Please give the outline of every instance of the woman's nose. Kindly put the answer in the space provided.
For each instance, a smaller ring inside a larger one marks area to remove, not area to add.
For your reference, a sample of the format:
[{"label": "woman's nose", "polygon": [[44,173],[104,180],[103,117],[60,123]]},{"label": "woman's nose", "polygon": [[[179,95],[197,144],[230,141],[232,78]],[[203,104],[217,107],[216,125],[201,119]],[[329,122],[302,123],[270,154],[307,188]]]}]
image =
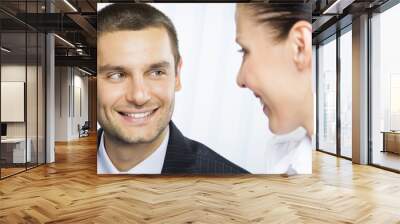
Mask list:
[{"label": "woman's nose", "polygon": [[242,70],[243,69],[240,69],[237,75],[236,81],[238,86],[242,88],[245,88],[246,87],[244,77]]}]

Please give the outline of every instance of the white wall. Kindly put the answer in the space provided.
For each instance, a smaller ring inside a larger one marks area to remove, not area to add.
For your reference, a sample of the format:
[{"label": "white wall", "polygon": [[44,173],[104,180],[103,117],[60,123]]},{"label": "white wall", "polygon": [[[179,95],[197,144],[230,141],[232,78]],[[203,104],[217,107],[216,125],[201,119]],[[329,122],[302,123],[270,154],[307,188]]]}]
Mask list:
[{"label": "white wall", "polygon": [[[71,132],[72,138],[77,138],[79,137],[78,128],[77,130],[78,123],[81,127],[83,125],[85,121],[88,121],[88,79],[87,77],[83,77],[81,72],[75,69],[74,72],[74,91],[75,92],[71,93],[75,95],[70,97],[74,99],[74,108],[71,109],[76,113],[72,113],[71,126],[72,127]],[[78,93],[78,90],[80,90],[80,93]],[[80,112],[81,109],[81,114]]]},{"label": "white wall", "polygon": [[[83,125],[88,119],[88,84],[87,77],[83,77],[81,72],[75,68],[67,67],[56,67],[55,86],[56,86],[55,97],[55,127],[56,125],[55,141],[67,141],[79,138],[78,128],[78,124]],[[77,106],[82,105],[82,117]],[[80,89],[80,100],[78,90]],[[81,103],[78,101],[81,100]]]},{"label": "white wall", "polygon": [[[25,134],[32,144],[29,146],[31,149],[32,161],[36,162],[37,154],[38,153],[39,163],[44,163],[44,111],[43,113],[44,105],[44,99],[43,78],[42,68],[39,66],[33,66],[29,65],[27,66],[19,64],[3,64],[1,67],[1,81],[18,82],[23,82],[26,86],[26,108],[25,105],[24,87],[19,89],[19,94],[23,94],[20,98],[23,102],[19,102],[21,105],[17,108],[10,106],[3,106],[1,108],[2,112],[11,113],[20,113],[23,118],[21,122],[7,122],[7,137],[25,138]],[[2,87],[2,98],[11,98],[5,94]],[[26,121],[24,115],[26,111]]]},{"label": "white wall", "polygon": [[56,67],[55,70],[55,141],[65,141],[69,138],[67,136],[68,130],[67,120],[68,112],[68,86],[69,82],[68,77],[68,67]]},{"label": "white wall", "polygon": [[[26,75],[26,71],[30,72],[33,68],[34,67],[30,66],[25,67],[25,65],[11,64],[7,64],[9,65],[2,65],[1,68],[1,80],[4,81],[9,81],[13,82],[15,81],[20,82],[24,82],[26,83],[25,77]],[[25,137],[25,130],[26,122],[7,122],[7,136],[10,137]],[[8,110],[8,108],[1,108],[1,110]],[[30,121],[32,117],[28,117]],[[24,110],[24,108],[21,109]],[[29,98],[29,93],[28,96]]]}]

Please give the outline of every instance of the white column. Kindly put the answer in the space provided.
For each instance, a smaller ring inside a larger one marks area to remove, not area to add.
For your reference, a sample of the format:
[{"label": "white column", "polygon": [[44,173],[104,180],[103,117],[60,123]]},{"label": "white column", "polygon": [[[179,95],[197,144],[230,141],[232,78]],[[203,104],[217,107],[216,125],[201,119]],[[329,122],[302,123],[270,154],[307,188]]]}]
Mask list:
[{"label": "white column", "polygon": [[[46,163],[50,163],[55,162],[55,147],[54,143],[55,123],[55,48],[54,35],[50,33],[46,35]],[[46,1],[47,12],[54,12],[54,7],[50,1]]]}]

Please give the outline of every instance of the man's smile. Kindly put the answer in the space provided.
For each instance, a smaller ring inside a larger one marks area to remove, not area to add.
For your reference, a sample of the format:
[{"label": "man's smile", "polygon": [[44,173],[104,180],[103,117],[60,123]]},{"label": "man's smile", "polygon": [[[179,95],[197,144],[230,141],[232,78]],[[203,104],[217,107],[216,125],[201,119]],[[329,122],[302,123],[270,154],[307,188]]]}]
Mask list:
[{"label": "man's smile", "polygon": [[128,125],[142,125],[147,123],[155,114],[159,107],[153,109],[135,110],[121,110],[117,111],[119,115],[120,115],[124,122],[127,122]]}]

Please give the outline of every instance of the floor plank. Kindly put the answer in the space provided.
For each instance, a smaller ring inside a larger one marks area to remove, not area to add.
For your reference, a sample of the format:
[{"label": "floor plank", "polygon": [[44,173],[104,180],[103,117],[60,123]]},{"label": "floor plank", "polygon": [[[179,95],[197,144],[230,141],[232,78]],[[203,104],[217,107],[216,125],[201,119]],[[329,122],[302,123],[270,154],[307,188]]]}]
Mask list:
[{"label": "floor plank", "polygon": [[287,177],[277,175],[273,176],[262,175],[234,177],[156,176],[113,176],[109,175],[101,176],[96,175],[96,146],[95,136],[68,143],[56,143],[56,163],[42,166],[0,181],[0,223],[211,223],[400,223],[400,175],[369,166],[353,165],[350,161],[338,158],[319,152],[314,153],[313,174]]},{"label": "floor plank", "polygon": [[388,167],[396,170],[400,170],[400,154],[398,154],[390,152],[383,152],[376,150],[373,154],[373,163],[379,165],[386,167]]}]

